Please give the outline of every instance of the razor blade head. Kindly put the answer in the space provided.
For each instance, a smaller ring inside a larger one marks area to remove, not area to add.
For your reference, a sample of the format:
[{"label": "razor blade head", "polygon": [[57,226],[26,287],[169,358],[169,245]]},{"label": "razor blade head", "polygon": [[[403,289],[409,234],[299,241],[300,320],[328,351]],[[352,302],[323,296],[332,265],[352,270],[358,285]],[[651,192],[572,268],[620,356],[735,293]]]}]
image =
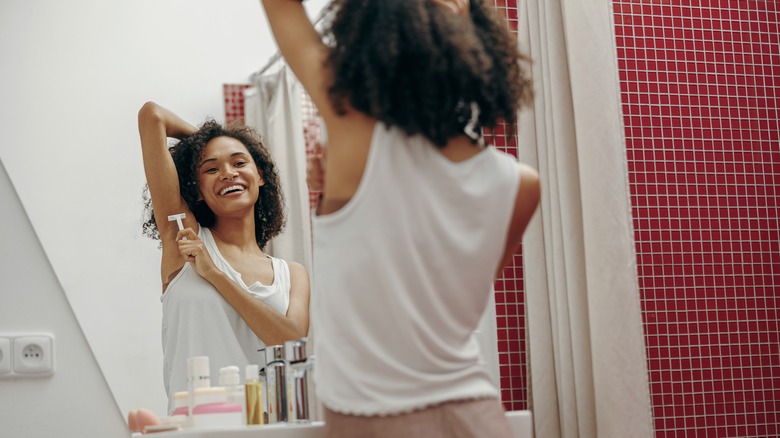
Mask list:
[{"label": "razor blade head", "polygon": [[176,221],[178,226],[179,230],[183,230],[184,228],[183,226],[182,219],[186,217],[185,213],[179,213],[181,214],[177,214],[168,216],[168,220],[171,221]]}]

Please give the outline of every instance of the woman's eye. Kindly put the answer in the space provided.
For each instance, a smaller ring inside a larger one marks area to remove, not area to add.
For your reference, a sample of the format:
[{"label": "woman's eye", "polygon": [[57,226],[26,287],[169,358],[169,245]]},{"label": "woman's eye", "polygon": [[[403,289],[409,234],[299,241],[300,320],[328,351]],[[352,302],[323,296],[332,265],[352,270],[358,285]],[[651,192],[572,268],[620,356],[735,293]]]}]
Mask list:
[{"label": "woman's eye", "polygon": [[205,173],[214,173],[218,170],[215,168],[209,168],[205,170]]},{"label": "woman's eye", "polygon": [[248,163],[244,161],[238,161],[240,162],[236,162],[235,165],[237,167],[242,167],[246,165]]}]

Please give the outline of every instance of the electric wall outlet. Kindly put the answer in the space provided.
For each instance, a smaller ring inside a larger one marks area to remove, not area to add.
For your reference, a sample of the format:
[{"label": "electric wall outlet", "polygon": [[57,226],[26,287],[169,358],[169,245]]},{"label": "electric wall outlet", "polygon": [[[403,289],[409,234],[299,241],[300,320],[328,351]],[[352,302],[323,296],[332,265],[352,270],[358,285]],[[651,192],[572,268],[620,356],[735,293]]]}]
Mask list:
[{"label": "electric wall outlet", "polygon": [[53,336],[49,334],[36,334],[27,336],[18,336],[13,338],[13,372],[20,375],[33,376],[43,376],[52,374],[54,361],[53,358],[54,343]]},{"label": "electric wall outlet", "polygon": [[11,345],[12,345],[10,337],[0,337],[0,376],[2,376],[10,374],[12,370],[12,350]]}]

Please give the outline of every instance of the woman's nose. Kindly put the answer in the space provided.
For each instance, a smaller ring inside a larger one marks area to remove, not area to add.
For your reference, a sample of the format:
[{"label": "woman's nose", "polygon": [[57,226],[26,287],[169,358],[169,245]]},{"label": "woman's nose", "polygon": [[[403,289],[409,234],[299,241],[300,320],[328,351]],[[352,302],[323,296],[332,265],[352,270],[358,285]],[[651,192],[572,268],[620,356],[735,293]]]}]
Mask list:
[{"label": "woman's nose", "polygon": [[238,174],[232,169],[229,168],[222,172],[222,178],[223,180],[227,180],[229,181],[235,178]]}]

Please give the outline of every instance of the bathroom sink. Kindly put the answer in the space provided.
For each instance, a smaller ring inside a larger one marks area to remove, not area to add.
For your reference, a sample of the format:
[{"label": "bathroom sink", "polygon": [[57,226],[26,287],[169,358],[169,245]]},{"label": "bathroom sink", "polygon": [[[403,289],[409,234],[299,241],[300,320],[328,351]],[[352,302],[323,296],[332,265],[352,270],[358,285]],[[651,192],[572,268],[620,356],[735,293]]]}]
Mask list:
[{"label": "bathroom sink", "polygon": [[509,421],[513,431],[515,438],[533,438],[533,424],[531,411],[526,410],[522,411],[512,411],[506,412],[506,416]]}]

